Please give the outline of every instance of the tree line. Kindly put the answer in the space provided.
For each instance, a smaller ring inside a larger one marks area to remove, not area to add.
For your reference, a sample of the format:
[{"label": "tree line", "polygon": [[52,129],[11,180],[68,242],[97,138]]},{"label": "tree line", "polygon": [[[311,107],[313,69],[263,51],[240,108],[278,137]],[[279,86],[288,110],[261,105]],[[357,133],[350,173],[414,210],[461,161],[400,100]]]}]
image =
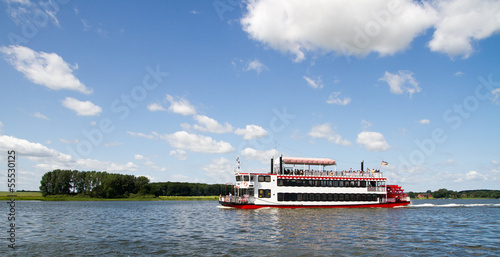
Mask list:
[{"label": "tree line", "polygon": [[50,195],[78,195],[87,197],[104,198],[120,198],[129,197],[137,195],[172,196],[210,196],[224,194],[232,190],[232,186],[216,184],[213,185],[198,183],[167,182],[151,183],[147,177],[141,176],[136,177],[132,175],[118,174],[96,171],[61,170],[57,169],[46,173],[42,176],[39,189],[44,197]]},{"label": "tree line", "polygon": [[500,190],[470,190],[456,191],[444,189],[440,189],[435,191],[427,190],[424,194],[424,192],[419,193],[413,192],[409,192],[408,195],[412,198],[418,198],[419,195],[428,198],[432,197],[433,198],[451,198],[455,199],[464,198],[485,198],[496,199],[500,198]]}]

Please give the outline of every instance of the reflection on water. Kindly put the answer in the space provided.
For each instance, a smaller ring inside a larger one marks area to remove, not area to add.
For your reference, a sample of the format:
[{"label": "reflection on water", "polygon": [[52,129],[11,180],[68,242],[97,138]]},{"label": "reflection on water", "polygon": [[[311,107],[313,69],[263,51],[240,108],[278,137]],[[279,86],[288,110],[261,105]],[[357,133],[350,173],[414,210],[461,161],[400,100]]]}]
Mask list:
[{"label": "reflection on water", "polygon": [[410,207],[390,209],[284,209],[265,208],[256,210],[246,210],[219,208],[217,202],[204,201],[118,202],[19,202],[16,216],[17,240],[18,248],[13,251],[5,246],[0,248],[0,256],[121,255],[139,256],[148,255],[279,255],[337,255],[341,256],[364,255],[402,255],[406,256],[437,255],[500,255],[498,240],[500,233],[500,200],[447,200],[435,201],[415,201]]}]

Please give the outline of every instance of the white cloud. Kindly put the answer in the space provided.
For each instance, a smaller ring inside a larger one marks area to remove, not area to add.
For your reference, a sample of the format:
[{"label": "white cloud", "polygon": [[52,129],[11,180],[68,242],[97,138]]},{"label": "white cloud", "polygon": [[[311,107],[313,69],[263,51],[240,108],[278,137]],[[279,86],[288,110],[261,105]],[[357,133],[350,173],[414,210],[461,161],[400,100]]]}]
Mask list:
[{"label": "white cloud", "polygon": [[39,112],[34,113],[32,116],[38,118],[42,119],[49,120],[49,118]]},{"label": "white cloud", "polygon": [[231,172],[234,170],[234,163],[223,157],[220,158],[211,160],[210,164],[203,166],[202,169],[212,174],[217,175],[218,175]]},{"label": "white cloud", "polygon": [[412,94],[420,92],[422,89],[418,86],[418,82],[414,78],[412,72],[407,71],[403,71],[399,70],[397,74],[393,74],[387,71],[385,73],[383,77],[378,79],[387,82],[390,87],[391,93],[395,94],[399,94],[408,93],[411,98]]},{"label": "white cloud", "polygon": [[424,119],[417,121],[418,123],[428,125],[426,124],[430,124],[430,120],[428,119]]},{"label": "white cloud", "polygon": [[272,157],[278,155],[278,151],[274,149],[262,151],[251,148],[246,148],[240,152],[245,158],[256,160],[259,161],[264,164],[267,164]]},{"label": "white cloud", "polygon": [[338,96],[342,93],[340,92],[332,92],[330,95],[328,101],[327,99],[327,103],[331,104],[342,105],[346,105],[350,103],[351,102],[351,98],[347,97],[341,98]]},{"label": "white cloud", "polygon": [[151,134],[151,135],[146,134],[139,132],[135,132],[127,131],[126,133],[132,136],[136,137],[140,137],[150,139],[158,138],[159,136],[159,134],[158,133],[153,131]]},{"label": "white cloud", "polygon": [[156,111],[167,111],[163,106],[157,103],[151,103],[151,104],[147,106],[148,110],[153,111],[153,112]]},{"label": "white cloud", "polygon": [[465,74],[461,71],[457,71],[454,75],[457,77],[461,77]]},{"label": "white cloud", "polygon": [[362,132],[358,134],[357,140],[356,142],[361,145],[365,147],[368,151],[385,151],[389,149],[390,147],[389,145],[382,134],[378,132]]},{"label": "white cloud", "polygon": [[146,159],[143,155],[137,154],[135,154],[134,157],[134,159],[138,160],[142,160]]},{"label": "white cloud", "polygon": [[324,138],[328,140],[330,142],[335,144],[339,144],[344,146],[348,146],[351,145],[351,142],[345,139],[344,139],[331,128],[331,124],[330,123],[327,123],[323,124],[314,126],[308,134],[310,136],[314,138]]},{"label": "white cloud", "polygon": [[104,148],[105,147],[108,147],[119,146],[123,144],[124,143],[118,142],[107,142],[103,143]]},{"label": "white cloud", "polygon": [[73,75],[74,70],[78,69],[78,64],[72,67],[67,63],[58,55],[54,53],[36,52],[29,48],[22,46],[11,46],[7,47],[0,47],[0,52],[2,52],[6,55],[6,59],[15,67],[15,69],[24,74],[32,82],[46,87],[53,90],[59,90],[63,89],[79,91],[86,94],[92,93],[92,90],[88,88]]},{"label": "white cloud", "polygon": [[59,10],[59,5],[53,1],[49,1],[43,2],[41,1],[37,4],[28,0],[6,0],[7,6],[7,12],[11,17],[12,20],[19,26],[23,26],[26,22],[35,19],[36,23],[35,24],[39,27],[45,27],[48,20],[51,19],[54,25],[59,26],[59,22],[56,16]]},{"label": "white cloud", "polygon": [[93,116],[98,115],[102,112],[102,108],[96,105],[89,101],[80,101],[76,99],[70,97],[66,97],[62,102],[63,106],[74,111],[80,116]]},{"label": "white cloud", "polygon": [[82,23],[83,27],[83,31],[88,31],[92,28],[88,21],[87,20],[82,18],[83,19],[80,19]]},{"label": "white cloud", "polygon": [[186,160],[187,158],[187,156],[186,151],[178,149],[174,150],[171,150],[169,154],[169,155],[174,157],[180,160]]},{"label": "white cloud", "polygon": [[465,174],[465,178],[464,176],[458,176],[460,177],[456,179],[452,182],[459,182],[475,180],[482,180],[484,181],[488,179],[487,176],[476,171],[470,171]]},{"label": "white cloud", "polygon": [[436,11],[425,3],[418,3],[409,0],[403,1],[377,1],[373,0],[361,1],[286,1],[263,0],[261,1],[250,1],[247,5],[247,12],[241,20],[242,28],[248,33],[251,38],[280,51],[295,54],[295,61],[301,61],[305,58],[306,52],[334,52],[341,54],[363,56],[375,51],[384,57],[406,49],[415,37],[425,32],[436,20]]},{"label": "white cloud", "polygon": [[175,100],[173,96],[167,95],[166,98],[169,103],[170,101],[170,107],[169,105],[168,111],[186,116],[192,115],[196,115],[196,111],[195,107],[190,104],[186,99],[182,98]]},{"label": "white cloud", "polygon": [[204,115],[196,115],[193,117],[198,123],[197,125],[196,123],[193,127],[198,130],[206,132],[217,133],[229,133],[233,131],[233,127],[228,123],[227,122],[223,125],[211,118]]},{"label": "white cloud", "polygon": [[448,159],[442,164],[447,165],[454,165],[455,164],[455,160],[451,159]]},{"label": "white cloud", "polygon": [[76,144],[80,141],[76,139],[75,139],[71,141],[66,139],[61,138],[58,140],[62,143],[67,144]]},{"label": "white cloud", "polygon": [[251,124],[253,125],[247,125],[243,130],[242,128],[236,129],[234,133],[238,135],[242,135],[245,140],[257,139],[268,135],[268,132],[263,128],[259,126],[255,125]]},{"label": "white cloud", "polygon": [[269,69],[257,59],[252,60],[254,61],[249,62],[246,68],[246,71],[250,71],[253,70],[257,72],[257,74],[260,74],[262,71],[267,70]]},{"label": "white cloud", "polygon": [[320,77],[319,77],[315,80],[306,76],[303,76],[303,77],[307,82],[309,86],[315,89],[319,89],[324,87],[322,86],[324,86]]},{"label": "white cloud", "polygon": [[474,51],[473,44],[482,39],[487,38],[500,31],[500,2],[496,1],[478,0],[474,1],[462,0],[454,0],[452,1],[435,1],[436,7],[439,11],[439,18],[435,25],[435,31],[432,39],[429,43],[429,47],[432,51],[445,53],[451,57],[460,56],[467,59]]},{"label": "white cloud", "polygon": [[57,161],[71,161],[72,157],[69,155],[61,153],[53,149],[48,148],[40,143],[32,143],[27,140],[5,135],[0,135],[0,149],[3,151],[1,152],[14,149],[16,151],[16,155],[26,157],[32,160],[35,160],[40,158],[53,159]]},{"label": "white cloud", "polygon": [[158,171],[165,171],[166,169],[165,167],[161,167],[157,165],[152,161],[151,162],[150,158],[144,156],[139,154],[135,154],[134,157],[135,160],[139,160],[143,161],[145,165],[149,167],[150,169]]},{"label": "white cloud", "polygon": [[92,159],[78,159],[71,162],[62,162],[49,160],[45,160],[35,165],[38,168],[44,170],[64,169],[68,169],[87,170],[91,170],[112,172],[135,171],[138,169],[138,166],[132,162],[128,162],[124,164],[120,164],[112,162],[107,161],[103,161]]},{"label": "white cloud", "polygon": [[0,122],[0,134],[2,132],[3,124],[4,123]]},{"label": "white cloud", "polygon": [[253,39],[282,52],[294,54],[297,62],[304,60],[307,52],[320,53],[334,52],[339,55],[348,55],[365,56],[372,52],[377,53],[382,56],[391,55],[407,49],[415,38],[423,34],[429,29],[435,29],[428,46],[431,51],[445,53],[451,57],[458,56],[468,57],[475,51],[473,46],[477,41],[487,38],[500,31],[500,2],[484,0],[414,1],[410,0],[394,1],[387,0],[343,1],[320,1],[255,0],[247,2],[247,11],[241,21],[243,29]]},{"label": "white cloud", "polygon": [[22,160],[25,160],[24,164],[32,163],[34,165],[30,168],[24,167],[32,171],[22,184],[29,183],[30,189],[34,189],[38,188],[41,175],[48,171],[56,169],[83,170],[92,170],[112,172],[134,171],[138,169],[138,166],[131,162],[128,162],[123,164],[106,161],[102,161],[93,159],[76,159],[69,155],[47,147],[39,143],[31,142],[27,140],[18,138],[11,136],[0,135],[0,151],[4,152],[15,149],[16,153],[16,156]]},{"label": "white cloud", "polygon": [[234,149],[229,143],[222,141],[217,141],[210,137],[196,134],[191,134],[185,131],[179,131],[172,134],[161,135],[160,137],[169,143],[173,147],[179,149],[185,150],[189,150],[194,152],[209,153],[226,153],[234,151]]}]

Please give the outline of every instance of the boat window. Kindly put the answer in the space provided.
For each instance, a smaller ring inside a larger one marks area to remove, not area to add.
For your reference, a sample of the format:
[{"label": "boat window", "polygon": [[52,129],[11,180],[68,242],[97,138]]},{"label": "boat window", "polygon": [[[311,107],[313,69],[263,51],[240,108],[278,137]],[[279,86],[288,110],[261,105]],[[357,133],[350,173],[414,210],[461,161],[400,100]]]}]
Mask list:
[{"label": "boat window", "polygon": [[262,175],[260,176],[258,176],[258,182],[271,182],[271,180],[270,176],[266,176]]},{"label": "boat window", "polygon": [[360,181],[360,187],[366,187],[366,181]]},{"label": "boat window", "polygon": [[290,201],[290,194],[288,193],[284,193],[284,197],[283,200],[286,201]]},{"label": "boat window", "polygon": [[258,197],[261,198],[271,198],[271,190],[269,189],[259,189],[258,193],[259,193]]},{"label": "boat window", "polygon": [[340,194],[338,195],[339,201],[344,201],[344,194]]},{"label": "boat window", "polygon": [[321,201],[327,201],[327,194],[321,194]]},{"label": "boat window", "polygon": [[297,196],[297,200],[296,198],[297,201],[302,201],[302,195],[303,194],[299,193],[295,196]]},{"label": "boat window", "polygon": [[338,180],[334,180],[333,183],[333,187],[338,187],[339,185],[339,181]]},{"label": "boat window", "polygon": [[328,180],[327,182],[327,186],[330,187],[332,187],[332,183],[333,184],[331,180]]},{"label": "boat window", "polygon": [[327,197],[328,202],[329,201],[333,201],[333,194],[328,194]]},{"label": "boat window", "polygon": [[315,182],[315,186],[318,187],[322,186],[321,185],[321,181],[320,180],[316,180]]},{"label": "boat window", "polygon": [[338,198],[338,194],[333,194],[333,201],[338,201],[339,199]]},{"label": "boat window", "polygon": [[278,179],[277,184],[278,182],[278,186],[283,186],[283,179]]},{"label": "boat window", "polygon": [[249,177],[250,176],[246,175],[244,176],[243,177],[244,182],[245,181],[249,181]]},{"label": "boat window", "polygon": [[241,181],[242,177],[241,179],[241,176],[236,176],[236,181]]},{"label": "boat window", "polygon": [[278,201],[283,201],[284,197],[284,193],[278,193]]}]

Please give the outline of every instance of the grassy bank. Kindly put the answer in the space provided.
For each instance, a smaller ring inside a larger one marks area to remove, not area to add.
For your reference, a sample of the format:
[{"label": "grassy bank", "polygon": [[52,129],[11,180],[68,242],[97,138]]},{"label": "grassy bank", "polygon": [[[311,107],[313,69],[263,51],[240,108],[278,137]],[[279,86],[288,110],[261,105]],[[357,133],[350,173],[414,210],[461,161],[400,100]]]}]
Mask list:
[{"label": "grassy bank", "polygon": [[[126,198],[95,198],[78,196],[58,195],[43,197],[40,192],[18,192],[12,193],[1,191],[0,194],[0,200],[8,200],[12,199],[21,200],[27,200],[50,201],[173,201],[171,200],[184,201],[193,200],[197,201],[202,200],[206,200],[211,201],[218,200],[218,196],[162,196],[156,197],[151,195],[147,196],[138,196]],[[12,197],[12,195],[16,195],[16,197]]]},{"label": "grassy bank", "polygon": [[[18,192],[12,193],[4,191],[0,191],[0,200],[8,200],[12,199],[21,200],[43,200],[43,198],[44,198],[40,192]],[[12,197],[12,195],[16,195],[16,197]]]},{"label": "grassy bank", "polygon": [[217,196],[160,196],[158,197],[162,200],[178,200],[182,201],[191,200],[195,200],[199,201],[201,200],[208,201],[212,201],[217,200],[220,198]]}]

